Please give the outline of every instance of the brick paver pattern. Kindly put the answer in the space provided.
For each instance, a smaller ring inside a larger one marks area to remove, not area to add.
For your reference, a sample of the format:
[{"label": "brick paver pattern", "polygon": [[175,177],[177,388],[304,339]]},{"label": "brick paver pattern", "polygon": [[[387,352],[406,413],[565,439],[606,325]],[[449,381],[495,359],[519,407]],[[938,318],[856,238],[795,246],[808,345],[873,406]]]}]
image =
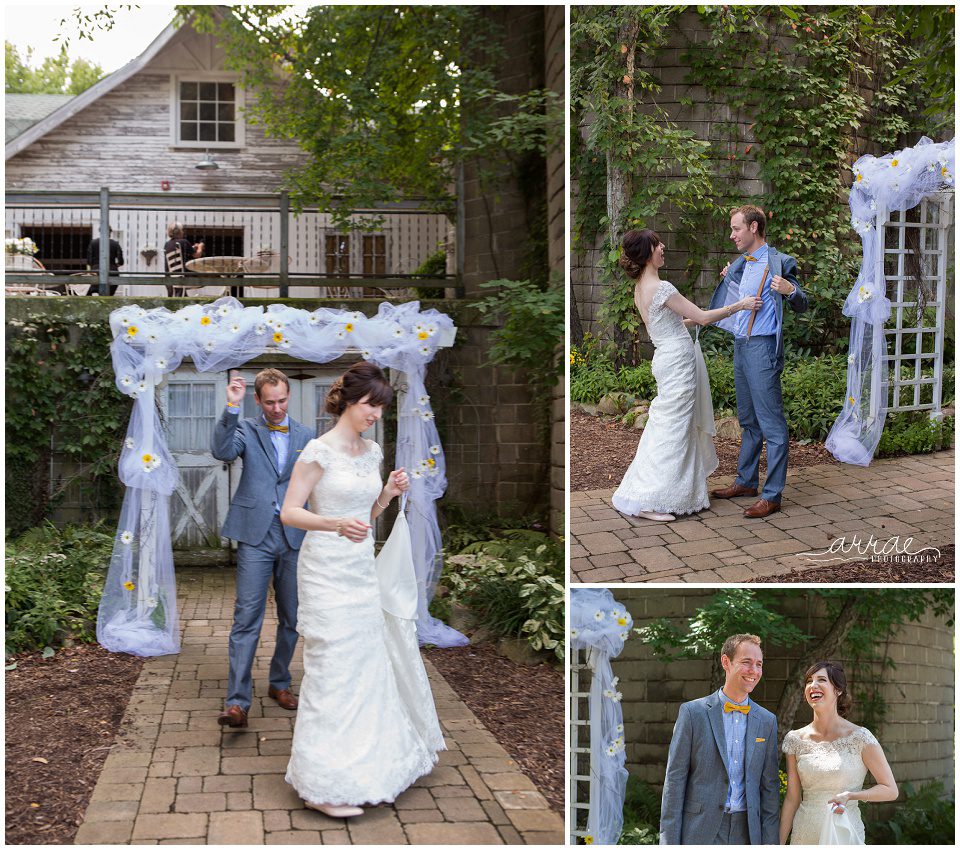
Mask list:
[{"label": "brick paver pattern", "polygon": [[[333,819],[306,808],[284,778],[295,716],[266,697],[268,669],[276,623],[272,593],[254,668],[255,693],[247,730],[221,729],[216,722],[226,690],[228,637],[232,621],[234,590],[232,569],[208,568],[179,569],[178,590],[183,638],[180,654],[146,660],[123,719],[119,737],[104,766],[74,843],[84,844],[563,844],[563,821],[495,739],[429,662],[427,667],[448,749],[432,772],[398,797],[394,804],[372,807],[355,819]],[[303,669],[299,645],[292,667],[295,692]]]},{"label": "brick paver pattern", "polygon": [[[810,466],[789,472],[781,511],[765,519],[745,519],[741,512],[756,499],[712,500],[708,510],[667,523],[623,516],[610,503],[613,490],[597,490],[572,493],[570,524],[572,581],[600,583],[678,581],[711,583],[734,582],[823,566],[805,553],[822,552],[842,538],[849,546],[855,538],[868,542],[871,534],[879,546],[896,536],[915,538],[910,551],[950,544],[954,539],[954,450],[874,461],[869,467],[825,465]],[[711,478],[710,489],[732,483],[733,477]],[[853,552],[846,556],[846,560],[870,560]]]}]

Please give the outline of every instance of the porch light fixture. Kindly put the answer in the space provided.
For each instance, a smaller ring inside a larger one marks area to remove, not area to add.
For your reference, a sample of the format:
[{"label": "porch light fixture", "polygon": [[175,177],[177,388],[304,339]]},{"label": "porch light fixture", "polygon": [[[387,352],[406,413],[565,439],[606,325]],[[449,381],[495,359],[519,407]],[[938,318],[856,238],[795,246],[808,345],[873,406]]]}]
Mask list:
[{"label": "porch light fixture", "polygon": [[218,170],[220,167],[210,154],[209,150],[207,150],[202,161],[195,165],[195,169],[207,171]]}]

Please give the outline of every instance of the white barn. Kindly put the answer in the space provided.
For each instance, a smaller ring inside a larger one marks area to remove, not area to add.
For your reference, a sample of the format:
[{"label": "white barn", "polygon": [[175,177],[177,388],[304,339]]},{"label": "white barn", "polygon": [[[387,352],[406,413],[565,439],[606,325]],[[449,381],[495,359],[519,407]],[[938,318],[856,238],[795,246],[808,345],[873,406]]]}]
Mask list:
[{"label": "white barn", "polygon": [[[109,189],[109,223],[124,253],[122,294],[133,296],[162,295],[166,290],[155,279],[164,272],[163,247],[169,222],[182,221],[189,241],[204,241],[207,256],[255,258],[266,253],[268,262],[247,263],[247,271],[278,272],[281,241],[280,191],[285,171],[303,162],[306,155],[294,142],[269,137],[243,114],[245,95],[237,74],[225,70],[224,56],[213,35],[197,33],[191,26],[170,24],[140,56],[76,97],[7,95],[5,236],[32,238],[39,248],[37,259],[45,269],[61,275],[85,271],[90,240],[99,232],[102,187]],[[289,218],[287,250],[292,296],[324,296],[322,287],[295,285],[320,277],[366,276],[386,279],[413,273],[427,257],[445,249],[448,269],[455,269],[453,228],[446,215],[418,210],[414,201],[382,209],[355,212],[352,220],[369,226],[335,229],[329,216],[310,210]],[[247,292],[275,296],[275,288]]]}]

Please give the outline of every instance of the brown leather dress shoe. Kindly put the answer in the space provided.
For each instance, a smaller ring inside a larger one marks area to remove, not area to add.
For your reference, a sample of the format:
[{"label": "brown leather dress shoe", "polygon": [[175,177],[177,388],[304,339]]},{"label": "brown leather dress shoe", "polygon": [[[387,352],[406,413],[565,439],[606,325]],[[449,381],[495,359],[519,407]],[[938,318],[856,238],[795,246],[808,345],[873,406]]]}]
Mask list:
[{"label": "brown leather dress shoe", "polygon": [[764,499],[760,499],[744,511],[744,517],[749,518],[764,518],[781,510],[780,503],[772,502]]},{"label": "brown leather dress shoe", "polygon": [[243,708],[235,704],[227,706],[225,710],[219,715],[218,720],[219,725],[234,728],[240,728],[247,727],[247,713]]},{"label": "brown leather dress shoe", "polygon": [[288,689],[278,690],[272,687],[268,687],[268,696],[273,699],[283,708],[289,710],[295,710],[298,706],[298,698]]},{"label": "brown leather dress shoe", "polygon": [[758,496],[758,490],[735,483],[726,487],[717,489],[710,491],[710,498],[723,499],[732,498],[740,496]]}]

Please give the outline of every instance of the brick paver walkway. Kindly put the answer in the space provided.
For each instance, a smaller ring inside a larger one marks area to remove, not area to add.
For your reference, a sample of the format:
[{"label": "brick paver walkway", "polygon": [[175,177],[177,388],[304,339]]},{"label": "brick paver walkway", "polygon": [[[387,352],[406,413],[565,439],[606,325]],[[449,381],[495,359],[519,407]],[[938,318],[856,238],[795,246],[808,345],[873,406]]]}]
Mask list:
[{"label": "brick paver walkway", "polygon": [[[574,582],[650,582],[655,581],[736,582],[820,565],[798,553],[822,551],[841,538],[886,541],[897,535],[914,537],[913,552],[928,546],[938,547],[954,542],[954,450],[929,454],[874,461],[869,467],[821,465],[789,471],[781,512],[766,519],[744,519],[741,512],[753,499],[713,500],[708,510],[668,523],[625,517],[610,504],[613,489],[571,493],[571,569]],[[732,483],[732,476],[710,479],[711,488]]]},{"label": "brick paver walkway", "polygon": [[[105,764],[76,837],[76,844],[563,844],[563,821],[490,733],[428,662],[427,666],[447,744],[438,766],[390,805],[369,808],[364,815],[347,820],[333,819],[306,808],[284,780],[295,714],[279,708],[265,693],[276,622],[271,598],[254,669],[255,695],[247,730],[224,730],[216,724],[226,687],[228,638],[233,608],[233,570],[210,568],[179,570],[178,588],[183,638],[181,654],[147,660],[122,722],[120,737]],[[299,646],[292,666],[295,689],[303,669]]]}]

